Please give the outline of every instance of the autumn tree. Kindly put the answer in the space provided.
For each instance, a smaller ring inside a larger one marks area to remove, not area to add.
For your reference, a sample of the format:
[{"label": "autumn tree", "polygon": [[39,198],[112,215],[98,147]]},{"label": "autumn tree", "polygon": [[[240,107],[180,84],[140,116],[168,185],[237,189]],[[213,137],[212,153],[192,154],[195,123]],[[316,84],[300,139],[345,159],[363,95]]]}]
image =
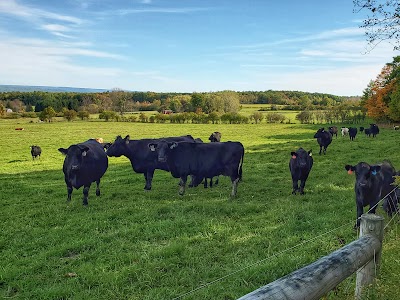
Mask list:
[{"label": "autumn tree", "polygon": [[70,121],[74,120],[77,116],[77,112],[74,110],[68,110],[68,109],[63,112],[63,116],[66,120]]},{"label": "autumn tree", "polygon": [[56,113],[54,109],[50,106],[48,107],[46,107],[39,115],[39,119],[42,121],[46,121],[51,122],[52,120],[56,115]]}]

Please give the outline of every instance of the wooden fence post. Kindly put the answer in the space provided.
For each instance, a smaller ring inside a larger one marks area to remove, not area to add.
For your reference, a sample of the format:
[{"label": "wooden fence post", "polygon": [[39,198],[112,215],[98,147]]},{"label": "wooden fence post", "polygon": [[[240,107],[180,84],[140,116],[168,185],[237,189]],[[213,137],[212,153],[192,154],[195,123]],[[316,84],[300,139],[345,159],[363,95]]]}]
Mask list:
[{"label": "wooden fence post", "polygon": [[[372,260],[371,260],[357,271],[356,281],[355,298],[357,299],[361,299],[363,287],[370,284],[374,282],[376,276],[379,270],[382,250],[380,247],[380,250],[376,252]],[[360,237],[369,234],[375,236],[382,243],[383,239],[384,225],[384,218],[380,216],[373,214],[364,214],[361,216]]]}]

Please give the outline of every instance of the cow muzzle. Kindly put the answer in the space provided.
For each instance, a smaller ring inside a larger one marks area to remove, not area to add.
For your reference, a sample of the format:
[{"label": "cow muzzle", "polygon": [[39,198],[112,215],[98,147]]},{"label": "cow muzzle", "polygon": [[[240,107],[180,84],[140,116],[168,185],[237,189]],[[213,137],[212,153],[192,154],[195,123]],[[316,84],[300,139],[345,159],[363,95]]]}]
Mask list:
[{"label": "cow muzzle", "polygon": [[167,159],[166,157],[158,157],[158,161],[164,163],[168,160]]},{"label": "cow muzzle", "polygon": [[72,171],[76,171],[79,170],[79,166],[77,165],[72,165],[71,168]]}]

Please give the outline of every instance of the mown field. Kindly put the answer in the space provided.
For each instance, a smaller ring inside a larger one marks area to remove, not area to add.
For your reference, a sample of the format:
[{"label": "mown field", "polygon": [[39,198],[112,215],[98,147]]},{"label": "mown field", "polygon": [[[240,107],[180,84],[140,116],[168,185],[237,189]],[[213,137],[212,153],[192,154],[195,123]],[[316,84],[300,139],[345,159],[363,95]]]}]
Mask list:
[{"label": "mown field", "polygon": [[[283,124],[155,124],[106,122],[100,121],[80,122],[29,123],[25,119],[14,120],[0,120],[0,131],[4,149],[0,158],[1,232],[0,239],[0,297],[16,299],[236,299],[265,284],[306,265],[356,239],[358,234],[353,229],[356,212],[354,200],[354,177],[347,174],[344,168],[345,164],[355,164],[362,160],[372,164],[389,158],[396,168],[400,169],[399,132],[384,128],[376,139],[358,136],[353,143],[347,138],[337,137],[329,147],[326,155],[319,156],[317,143],[313,136],[319,125]],[[144,193],[144,176],[134,173],[127,158],[109,158],[109,167],[101,182],[101,197],[96,197],[94,185],[90,191],[88,207],[82,207],[82,190],[74,190],[71,203],[66,202],[66,189],[62,172],[63,156],[57,149],[95,137],[102,137],[107,141],[113,141],[117,135],[130,135],[132,139],[189,134],[207,141],[212,131],[221,131],[223,141],[241,141],[245,147],[243,180],[239,185],[237,198],[230,199],[231,184],[227,177],[220,177],[220,185],[211,189],[205,189],[201,186],[188,190],[184,196],[178,196],[178,181],[167,172],[156,170],[151,191]],[[381,271],[376,286],[366,291],[365,299],[400,299],[399,226],[397,216],[391,223],[385,215],[386,224]],[[300,147],[314,150],[314,165],[307,183],[305,196],[291,195],[291,181],[288,166],[291,152]],[[327,295],[327,299],[353,299],[355,275]],[[41,145],[43,151],[41,159],[32,162],[29,145]],[[15,127],[23,127],[24,131],[16,131]],[[384,215],[380,207],[377,212]]]}]

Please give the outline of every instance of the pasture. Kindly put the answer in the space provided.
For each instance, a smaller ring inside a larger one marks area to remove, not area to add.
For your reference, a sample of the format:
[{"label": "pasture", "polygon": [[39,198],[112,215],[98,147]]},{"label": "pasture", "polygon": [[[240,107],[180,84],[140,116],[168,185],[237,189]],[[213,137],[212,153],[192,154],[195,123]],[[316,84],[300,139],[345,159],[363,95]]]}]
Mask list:
[{"label": "pasture", "polygon": [[[0,129],[3,145],[0,161],[1,228],[0,243],[1,262],[0,275],[0,296],[4,298],[23,299],[234,299],[310,263],[356,239],[358,234],[353,229],[356,213],[354,190],[355,177],[347,174],[344,168],[345,164],[355,164],[362,160],[373,164],[387,158],[400,170],[399,131],[383,128],[377,138],[368,138],[360,133],[352,143],[348,138],[334,138],[325,155],[318,156],[319,147],[313,135],[320,126],[296,124],[157,124],[102,122],[104,121],[33,123],[20,119],[16,120],[0,120]],[[243,171],[243,181],[239,183],[237,197],[230,200],[231,179],[220,176],[220,185],[207,190],[201,186],[187,190],[184,196],[178,196],[178,181],[167,172],[156,170],[151,191],[144,192],[144,175],[134,173],[127,157],[109,158],[109,167],[101,182],[101,197],[96,197],[94,184],[89,193],[89,206],[82,207],[82,189],[73,191],[71,203],[66,203],[67,193],[62,170],[64,156],[56,149],[96,137],[103,137],[105,141],[113,141],[117,135],[130,135],[132,139],[190,134],[207,141],[212,131],[221,131],[223,141],[241,141],[245,148]],[[385,231],[381,272],[376,286],[366,291],[366,299],[400,299],[400,293],[397,287],[400,280],[399,254],[400,250],[398,216],[391,223],[380,206],[376,213],[384,216],[388,225]],[[301,147],[314,152],[314,165],[307,182],[304,196],[291,194],[291,181],[288,165],[291,153]],[[328,294],[326,299],[354,299],[354,275]],[[41,158],[33,161],[29,149],[30,145],[39,145],[43,149]],[[16,131],[15,127],[23,127],[24,131]]]}]

